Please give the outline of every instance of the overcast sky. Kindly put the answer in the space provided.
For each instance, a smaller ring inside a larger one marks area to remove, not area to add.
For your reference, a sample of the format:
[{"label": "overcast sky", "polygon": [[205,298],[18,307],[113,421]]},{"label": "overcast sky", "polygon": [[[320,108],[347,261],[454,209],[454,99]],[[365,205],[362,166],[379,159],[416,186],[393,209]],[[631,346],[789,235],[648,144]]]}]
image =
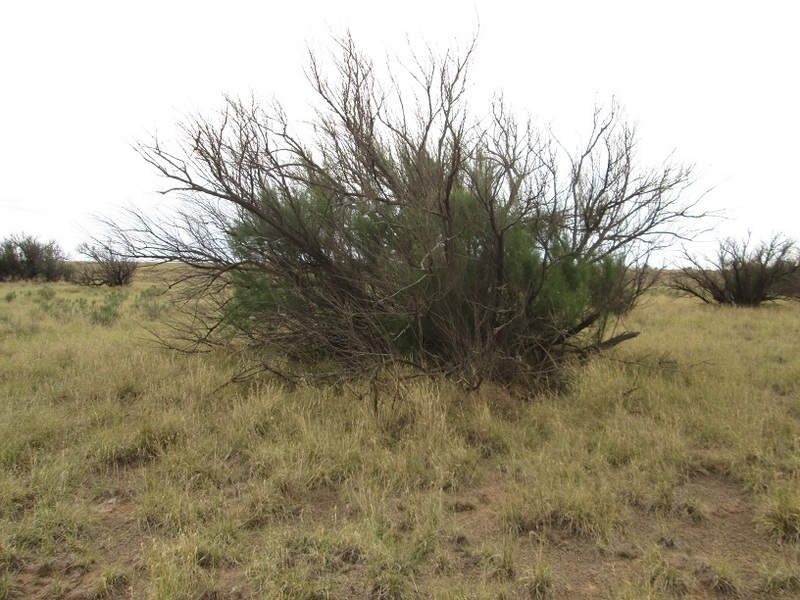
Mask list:
[{"label": "overcast sky", "polygon": [[795,182],[800,156],[800,36],[796,32],[800,10],[790,1],[745,2],[706,0],[649,1],[593,0],[512,2],[508,0],[406,0],[402,2],[370,3],[346,0],[277,2],[237,0],[218,2],[164,0],[123,3],[82,0],[32,0],[0,3],[0,238],[21,232],[58,241],[70,254],[92,226],[90,215],[108,213],[121,205],[153,202],[162,183],[130,146],[156,132],[167,139],[182,115],[220,108],[223,94],[273,96],[301,115],[311,98],[303,73],[308,45],[321,46],[348,28],[357,42],[379,58],[402,50],[408,38],[442,48],[465,43],[478,30],[478,48],[473,70],[474,95],[479,102],[500,91],[515,108],[527,112],[566,137],[588,132],[593,108],[616,98],[638,127],[644,162],[656,162],[672,153],[675,160],[695,164],[701,177],[694,191],[705,196],[708,209],[724,209],[730,220],[719,226],[717,235],[741,236],[751,229],[758,238],[779,231],[800,238],[800,190]]}]

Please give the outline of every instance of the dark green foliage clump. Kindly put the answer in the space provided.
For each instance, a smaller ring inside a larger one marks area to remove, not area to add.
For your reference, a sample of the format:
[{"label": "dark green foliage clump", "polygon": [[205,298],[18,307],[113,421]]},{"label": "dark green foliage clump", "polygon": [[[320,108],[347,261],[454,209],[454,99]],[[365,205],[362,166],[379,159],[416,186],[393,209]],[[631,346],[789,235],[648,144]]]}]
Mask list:
[{"label": "dark green foliage clump", "polygon": [[7,238],[0,243],[0,281],[17,280],[31,280],[54,281],[69,278],[71,270],[59,245],[53,241],[44,243],[31,236],[20,235]]},{"label": "dark green foliage clump", "polygon": [[[484,379],[510,382],[525,376],[548,377],[566,350],[599,348],[608,318],[626,313],[632,306],[645,273],[630,270],[621,256],[580,256],[558,237],[541,243],[543,224],[522,214],[507,217],[510,222],[500,237],[492,232],[486,210],[475,193],[466,184],[455,192],[454,223],[458,231],[444,244],[446,223],[434,219],[412,204],[399,206],[383,216],[362,206],[343,206],[335,214],[312,193],[291,200],[293,211],[284,220],[301,215],[294,228],[314,232],[305,249],[268,241],[286,240],[287,236],[254,219],[246,219],[231,231],[231,246],[237,258],[250,267],[232,271],[233,296],[225,308],[226,324],[245,334],[256,347],[274,347],[276,341],[291,357],[310,366],[332,358],[338,367],[395,361],[453,375],[474,386]],[[312,244],[320,249],[316,258],[311,253]]]}]

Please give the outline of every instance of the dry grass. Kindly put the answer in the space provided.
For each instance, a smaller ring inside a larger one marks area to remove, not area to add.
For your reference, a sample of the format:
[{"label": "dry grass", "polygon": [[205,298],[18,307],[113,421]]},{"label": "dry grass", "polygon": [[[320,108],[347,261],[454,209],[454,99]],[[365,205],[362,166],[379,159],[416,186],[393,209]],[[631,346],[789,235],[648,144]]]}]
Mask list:
[{"label": "dry grass", "polygon": [[489,387],[468,395],[445,383],[418,382],[405,390],[400,403],[376,416],[368,405],[337,389],[285,388],[267,379],[240,386],[225,385],[233,365],[225,355],[181,356],[153,347],[142,328],[167,311],[145,277],[120,295],[61,284],[0,284],[0,598],[532,598],[789,597],[798,591],[800,518],[800,358],[795,348],[800,328],[800,307],[789,305],[750,310],[710,308],[658,294],[629,318],[643,335],[572,374],[564,393],[521,400]]}]

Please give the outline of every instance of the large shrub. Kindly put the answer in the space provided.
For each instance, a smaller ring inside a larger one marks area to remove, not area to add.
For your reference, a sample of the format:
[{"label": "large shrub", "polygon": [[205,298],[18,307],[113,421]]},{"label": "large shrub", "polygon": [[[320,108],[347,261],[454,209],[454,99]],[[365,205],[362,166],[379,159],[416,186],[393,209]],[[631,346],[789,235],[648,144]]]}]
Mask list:
[{"label": "large shrub", "polygon": [[388,365],[402,365],[428,373],[440,373],[475,387],[485,380],[531,383],[549,378],[568,354],[586,355],[636,335],[608,325],[631,308],[648,284],[647,256],[694,208],[680,197],[690,181],[690,168],[665,163],[649,169],[636,165],[634,130],[623,123],[617,106],[595,112],[587,143],[574,153],[514,117],[501,101],[493,102],[487,115],[477,119],[467,106],[467,74],[472,52],[413,60],[406,79],[395,65],[383,83],[372,63],[347,39],[338,41],[339,58],[324,67],[312,53],[308,74],[319,103],[313,126],[295,130],[280,107],[265,112],[257,103],[229,99],[219,118],[193,118],[184,123],[185,139],[172,147],[158,140],[139,146],[142,157],[170,181],[186,203],[172,218],[152,217],[134,209],[126,226],[111,222],[114,239],[125,241],[129,255],[188,264],[182,305],[189,314],[175,344],[187,350],[222,343],[243,343],[258,366],[295,378],[373,376]]}]

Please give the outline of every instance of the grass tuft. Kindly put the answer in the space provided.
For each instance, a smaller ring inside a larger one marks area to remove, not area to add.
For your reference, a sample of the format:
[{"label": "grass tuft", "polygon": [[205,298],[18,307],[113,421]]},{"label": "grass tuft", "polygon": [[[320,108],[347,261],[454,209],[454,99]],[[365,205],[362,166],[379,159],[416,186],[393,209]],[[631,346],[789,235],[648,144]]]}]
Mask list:
[{"label": "grass tuft", "polygon": [[543,556],[542,548],[540,547],[539,551],[536,555],[533,564],[530,568],[524,570],[519,580],[524,596],[533,600],[544,600],[549,597],[553,589],[553,579],[550,566]]},{"label": "grass tuft", "polygon": [[787,482],[779,482],[772,487],[763,500],[759,518],[762,528],[769,536],[782,541],[793,542],[800,542],[800,481],[792,480]]},{"label": "grass tuft", "polygon": [[98,583],[92,600],[111,600],[117,598],[124,598],[126,595],[126,590],[130,586],[132,578],[130,573],[126,570],[118,567],[112,567],[104,570],[100,575]]},{"label": "grass tuft", "polygon": [[674,596],[685,596],[689,591],[689,587],[684,577],[677,568],[668,561],[655,546],[650,546],[646,550],[642,559],[647,576],[648,582],[652,585],[655,590]]},{"label": "grass tuft", "polygon": [[726,559],[722,558],[709,562],[704,562],[697,568],[697,574],[700,582],[717,595],[729,597],[739,597],[741,588],[736,570],[732,563]]},{"label": "grass tuft", "polygon": [[781,564],[773,565],[768,565],[762,564],[760,568],[760,580],[759,589],[766,593],[771,595],[782,594],[793,594],[800,593],[800,565],[797,561],[791,562],[786,561]]}]

